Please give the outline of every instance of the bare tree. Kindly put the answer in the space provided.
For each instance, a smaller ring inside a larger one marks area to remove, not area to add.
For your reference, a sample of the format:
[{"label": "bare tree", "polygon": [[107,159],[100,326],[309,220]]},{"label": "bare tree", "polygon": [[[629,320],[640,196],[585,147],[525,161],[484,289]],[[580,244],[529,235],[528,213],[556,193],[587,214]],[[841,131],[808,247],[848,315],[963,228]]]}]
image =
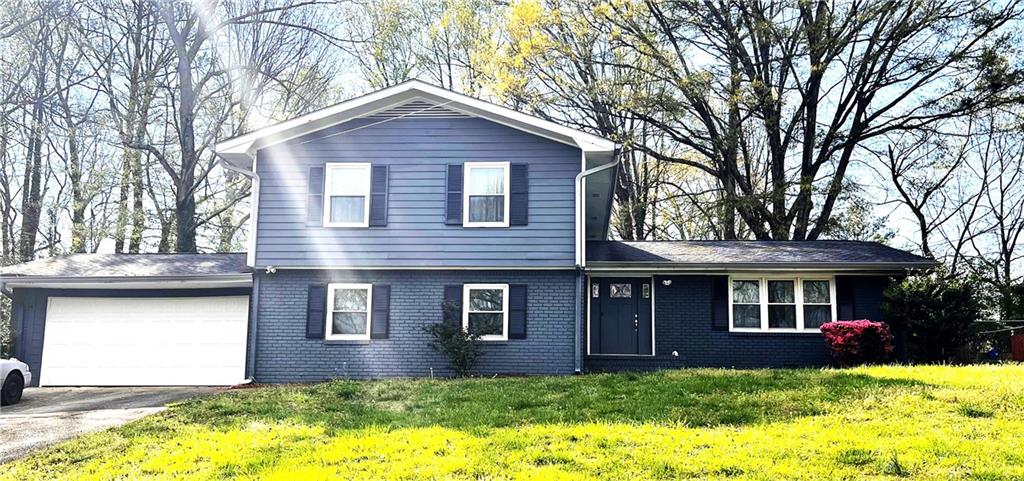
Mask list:
[{"label": "bare tree", "polygon": [[905,133],[898,138],[879,156],[883,161],[882,180],[890,183],[899,196],[899,202],[908,209],[916,222],[919,236],[918,245],[924,256],[935,258],[931,245],[931,237],[972,201],[972,196],[962,197],[951,195],[947,190],[967,161],[971,150],[971,132],[974,126],[972,120],[966,123],[966,136],[949,136],[934,130],[925,130]]},{"label": "bare tree", "polygon": [[31,67],[31,90],[26,101],[30,106],[25,128],[27,132],[27,160],[23,170],[21,203],[22,209],[21,222],[17,256],[19,260],[26,261],[34,259],[36,251],[36,243],[43,207],[44,180],[42,173],[44,166],[44,152],[48,126],[46,119],[47,107],[53,93],[52,80],[50,76],[51,60],[51,43],[54,27],[58,21],[56,7],[50,4],[39,5],[39,20],[27,26],[19,33],[23,38],[24,44],[30,46],[32,52],[29,60]]},{"label": "bare tree", "polygon": [[355,0],[343,10],[348,18],[347,29],[354,41],[345,46],[372,88],[380,88],[396,84],[414,77],[417,70],[417,44],[422,38],[419,28],[423,25],[416,20],[416,12],[409,3],[399,0]]},{"label": "bare tree", "polygon": [[[688,165],[719,180],[740,217],[757,238],[815,239],[827,228],[856,152],[889,133],[922,129],[944,119],[961,118],[1010,99],[1021,73],[996,53],[1009,23],[1021,17],[1021,3],[982,4],[940,0],[917,2],[878,0],[854,3],[773,1],[659,2],[647,0],[637,9],[613,4],[606,17],[621,31],[621,45],[654,62],[622,64],[626,68],[641,68],[665,87],[632,112],[688,149],[682,157],[647,149],[649,154],[663,160]],[[650,116],[652,106],[659,106],[665,116]]]}]

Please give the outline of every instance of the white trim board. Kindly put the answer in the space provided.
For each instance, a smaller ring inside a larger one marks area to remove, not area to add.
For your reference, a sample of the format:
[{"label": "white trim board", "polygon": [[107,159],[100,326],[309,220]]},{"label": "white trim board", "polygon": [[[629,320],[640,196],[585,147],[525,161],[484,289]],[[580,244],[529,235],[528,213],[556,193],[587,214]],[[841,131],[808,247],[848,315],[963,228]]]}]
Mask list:
[{"label": "white trim board", "polygon": [[390,266],[353,266],[339,265],[317,266],[289,266],[264,265],[254,267],[254,270],[262,271],[271,268],[278,270],[396,270],[441,271],[543,271],[570,271],[575,272],[575,265],[559,266],[524,267],[520,266],[404,266],[400,265]]}]

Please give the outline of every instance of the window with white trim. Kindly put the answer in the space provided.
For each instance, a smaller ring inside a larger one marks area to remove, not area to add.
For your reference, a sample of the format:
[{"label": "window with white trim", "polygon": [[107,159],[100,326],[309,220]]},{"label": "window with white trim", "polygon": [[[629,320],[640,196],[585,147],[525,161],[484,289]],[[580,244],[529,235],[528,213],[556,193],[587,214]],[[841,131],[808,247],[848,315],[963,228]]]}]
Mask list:
[{"label": "window with white trim", "polygon": [[507,340],[508,326],[508,284],[465,284],[463,296],[463,328],[468,331],[472,328],[481,334],[480,340]]},{"label": "window with white trim", "polygon": [[326,165],[325,178],[324,213],[323,225],[329,227],[368,227],[370,201],[371,163],[335,163]]},{"label": "window with white trim", "polygon": [[834,279],[830,277],[810,276],[754,276],[745,275],[731,277],[729,286],[730,312],[730,331],[769,332],[818,332],[821,325],[836,319],[836,311]]},{"label": "window with white trim", "polygon": [[372,284],[328,284],[327,324],[325,331],[327,340],[370,340],[371,307],[372,303]]},{"label": "window with white trim", "polygon": [[832,293],[832,284],[829,280],[815,279],[802,279],[803,307],[803,319],[804,327],[817,329],[823,324],[834,320],[834,305]]},{"label": "window with white trim", "polygon": [[508,227],[510,179],[508,162],[471,162],[464,164],[464,172],[463,227]]},{"label": "window with white trim", "polygon": [[732,286],[732,298],[733,326],[739,328],[761,328],[760,297],[760,280],[734,280]]},{"label": "window with white trim", "polygon": [[767,295],[768,309],[768,325],[769,329],[796,329],[796,289],[794,280],[785,280],[767,279],[767,283],[768,297]]}]

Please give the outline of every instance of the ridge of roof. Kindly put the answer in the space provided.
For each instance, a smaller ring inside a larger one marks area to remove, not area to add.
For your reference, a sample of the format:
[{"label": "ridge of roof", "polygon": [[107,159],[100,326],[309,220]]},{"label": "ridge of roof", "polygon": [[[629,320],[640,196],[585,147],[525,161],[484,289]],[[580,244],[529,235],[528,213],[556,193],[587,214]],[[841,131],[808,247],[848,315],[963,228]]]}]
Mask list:
[{"label": "ridge of roof", "polygon": [[545,132],[557,140],[567,143],[573,143],[585,152],[612,152],[617,144],[608,139],[486,101],[415,79],[411,79],[393,86],[367,93],[325,108],[216,143],[214,150],[221,159],[231,165],[238,167],[251,160],[257,150],[357,118],[366,116],[417,98],[428,100],[446,100],[444,106],[475,116],[499,122],[503,120],[511,127],[540,135]]}]

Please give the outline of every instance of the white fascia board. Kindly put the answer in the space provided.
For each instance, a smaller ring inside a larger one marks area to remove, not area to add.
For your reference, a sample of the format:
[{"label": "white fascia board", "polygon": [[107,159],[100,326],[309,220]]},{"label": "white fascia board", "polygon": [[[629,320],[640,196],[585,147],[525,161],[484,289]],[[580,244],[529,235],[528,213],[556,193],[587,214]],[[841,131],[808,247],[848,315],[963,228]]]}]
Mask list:
[{"label": "white fascia board", "polygon": [[239,168],[250,169],[257,150],[401,104],[417,98],[422,98],[455,110],[578,147],[586,153],[613,152],[616,146],[613,141],[471,97],[416,80],[411,80],[398,85],[348,100],[330,107],[283,122],[216,144],[215,151],[222,160]]}]

